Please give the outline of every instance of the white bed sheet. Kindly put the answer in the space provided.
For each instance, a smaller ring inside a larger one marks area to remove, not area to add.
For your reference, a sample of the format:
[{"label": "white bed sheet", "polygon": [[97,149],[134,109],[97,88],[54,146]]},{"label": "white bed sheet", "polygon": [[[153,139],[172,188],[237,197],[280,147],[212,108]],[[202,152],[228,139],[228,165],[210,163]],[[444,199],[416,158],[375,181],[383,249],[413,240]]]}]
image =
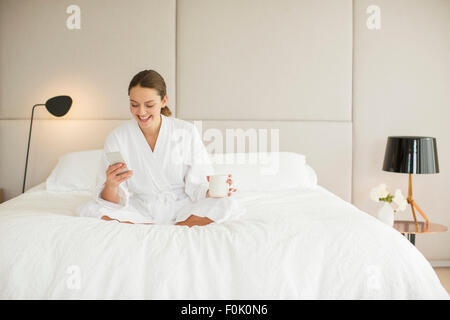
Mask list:
[{"label": "white bed sheet", "polygon": [[449,299],[448,295],[428,261],[403,235],[320,186],[312,190],[294,190],[279,192],[238,192],[234,195],[248,210],[240,220],[193,228],[165,225],[132,225],[75,216],[75,208],[89,199],[91,194],[85,192],[53,193],[45,190],[45,182],[0,205],[0,298],[5,299]]}]

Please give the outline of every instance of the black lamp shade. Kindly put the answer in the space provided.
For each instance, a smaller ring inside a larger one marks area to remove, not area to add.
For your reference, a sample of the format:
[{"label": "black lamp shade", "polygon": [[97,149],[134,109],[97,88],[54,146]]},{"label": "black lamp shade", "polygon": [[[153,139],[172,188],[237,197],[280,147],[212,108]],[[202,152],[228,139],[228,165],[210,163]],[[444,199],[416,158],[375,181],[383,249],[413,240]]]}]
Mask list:
[{"label": "black lamp shade", "polygon": [[66,96],[64,95],[62,96],[56,96],[52,98],[48,99],[45,105],[48,111],[53,115],[57,117],[59,117],[63,116],[69,111],[72,104],[72,100],[70,96]]},{"label": "black lamp shade", "polygon": [[439,167],[438,160],[436,139],[432,137],[402,136],[390,136],[387,141],[383,166],[383,170],[385,171],[401,173],[422,174],[426,174],[439,173]]}]

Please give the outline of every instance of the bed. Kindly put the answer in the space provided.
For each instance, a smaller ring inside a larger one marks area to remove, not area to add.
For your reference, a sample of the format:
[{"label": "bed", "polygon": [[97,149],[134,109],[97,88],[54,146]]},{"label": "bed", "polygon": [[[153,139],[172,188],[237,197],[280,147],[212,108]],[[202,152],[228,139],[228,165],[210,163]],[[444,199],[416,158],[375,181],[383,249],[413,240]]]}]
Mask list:
[{"label": "bed", "polygon": [[47,180],[0,205],[0,299],[449,299],[448,295],[428,261],[403,235],[318,184],[314,171],[298,154],[284,153],[281,158],[279,174],[255,177],[257,166],[239,166],[215,162],[216,170],[233,171],[238,192],[233,195],[246,209],[246,213],[237,220],[191,228],[171,225],[133,225],[76,216],[75,209],[92,197],[93,180],[88,167],[79,166],[81,162],[87,163],[99,155],[100,149],[62,156]]}]

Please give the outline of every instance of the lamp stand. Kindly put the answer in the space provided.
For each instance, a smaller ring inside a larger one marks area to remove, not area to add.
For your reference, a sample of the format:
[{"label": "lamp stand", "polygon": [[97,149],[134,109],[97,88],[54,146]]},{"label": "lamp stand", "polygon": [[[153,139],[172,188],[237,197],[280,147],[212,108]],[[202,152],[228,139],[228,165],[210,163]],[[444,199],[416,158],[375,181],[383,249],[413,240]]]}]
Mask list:
[{"label": "lamp stand", "polygon": [[408,196],[407,199],[408,204],[410,204],[416,227],[416,232],[418,229],[418,224],[414,208],[415,207],[419,212],[425,220],[426,224],[426,228],[428,228],[428,226],[429,222],[427,217],[415,202],[412,197],[412,175],[413,174],[409,173]]},{"label": "lamp stand", "polygon": [[33,106],[32,111],[30,123],[29,133],[27,150],[26,159],[25,169],[24,174],[24,178],[23,182],[22,193],[24,193],[25,189],[26,179],[27,169],[28,159],[30,144],[32,128],[34,112],[35,107],[38,106],[45,106],[45,104],[37,104]]}]

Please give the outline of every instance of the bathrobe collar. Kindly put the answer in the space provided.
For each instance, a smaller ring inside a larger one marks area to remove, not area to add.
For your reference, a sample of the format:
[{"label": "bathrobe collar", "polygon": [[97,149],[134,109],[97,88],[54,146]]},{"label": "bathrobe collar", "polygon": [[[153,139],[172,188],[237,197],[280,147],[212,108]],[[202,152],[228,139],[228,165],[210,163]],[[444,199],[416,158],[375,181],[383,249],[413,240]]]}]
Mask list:
[{"label": "bathrobe collar", "polygon": [[162,122],[156,143],[153,152],[151,149],[145,137],[136,120],[134,118],[133,121],[132,128],[136,136],[136,150],[141,150],[134,156],[138,157],[141,164],[149,178],[151,178],[156,188],[161,194],[163,196],[168,196],[173,198],[174,195],[167,191],[170,189],[170,184],[166,177],[165,177],[162,163],[164,156],[164,145],[167,139],[168,132],[167,131],[169,126],[167,117],[161,114]]},{"label": "bathrobe collar", "polygon": [[138,132],[138,134],[137,134],[140,138],[141,142],[144,143],[145,141],[145,147],[146,145],[147,152],[153,156],[158,153],[158,151],[163,143],[164,142],[160,140],[164,140],[165,134],[165,130],[167,126],[166,121],[167,123],[166,115],[165,117],[162,113],[161,116],[161,124],[156,142],[154,148],[153,152],[144,134],[139,126],[138,122],[134,119],[133,118],[134,125]]}]

